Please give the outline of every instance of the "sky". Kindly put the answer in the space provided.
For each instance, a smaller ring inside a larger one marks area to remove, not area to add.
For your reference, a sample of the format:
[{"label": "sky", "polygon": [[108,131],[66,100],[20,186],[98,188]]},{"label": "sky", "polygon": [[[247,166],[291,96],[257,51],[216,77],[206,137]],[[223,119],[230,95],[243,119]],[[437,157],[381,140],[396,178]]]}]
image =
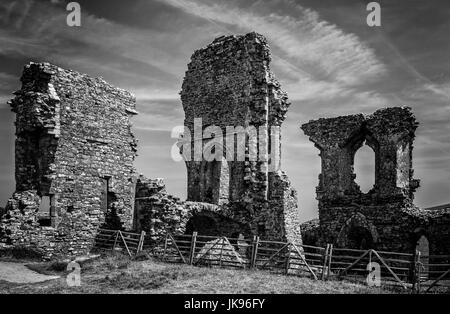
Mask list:
[{"label": "sky", "polygon": [[[133,129],[139,141],[139,150],[135,165],[138,171],[152,178],[164,178],[168,192],[184,199],[186,195],[186,170],[183,163],[173,161],[170,152],[176,140],[170,137],[172,128],[182,125],[184,115],[179,97],[182,81],[192,53],[222,35],[258,32],[267,37],[272,53],[271,68],[289,96],[291,106],[282,129],[282,165],[298,192],[300,216],[302,221],[318,217],[315,191],[320,171],[319,152],[300,129],[300,125],[313,119],[358,113],[371,113],[380,108],[406,105],[412,107],[420,124],[414,146],[413,165],[416,177],[422,180],[416,195],[415,203],[422,208],[450,202],[450,39],[450,2],[443,0],[400,0],[378,1],[381,7],[381,27],[369,27],[366,22],[368,1],[356,0],[226,0],[90,0],[78,1],[81,7],[81,27],[69,27],[66,23],[68,0],[0,0],[0,207],[4,205],[14,190],[14,115],[6,103],[20,86],[19,79],[24,65],[30,62],[47,62],[104,79],[112,84],[130,91],[136,96],[139,115],[133,118]],[[374,179],[374,154],[370,149],[364,148],[357,152],[355,170],[358,180],[366,191]]]}]

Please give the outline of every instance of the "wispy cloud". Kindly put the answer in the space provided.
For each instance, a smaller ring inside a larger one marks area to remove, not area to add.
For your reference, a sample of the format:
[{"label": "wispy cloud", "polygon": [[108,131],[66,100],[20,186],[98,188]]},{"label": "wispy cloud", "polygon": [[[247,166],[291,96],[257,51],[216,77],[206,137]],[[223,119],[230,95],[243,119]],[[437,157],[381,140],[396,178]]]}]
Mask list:
[{"label": "wispy cloud", "polygon": [[67,12],[61,7],[54,6],[47,2],[34,2],[32,16],[21,14],[26,1],[18,0],[0,4],[0,20],[21,21],[20,23],[4,24],[0,31],[0,38],[2,42],[0,49],[1,54],[14,54],[32,56],[43,61],[50,60],[64,65],[68,64],[78,70],[93,74],[94,70],[106,77],[115,84],[120,84],[125,88],[158,89],[162,90],[167,94],[170,90],[175,96],[180,88],[172,83],[181,77],[185,63],[181,57],[178,49],[169,49],[176,43],[181,43],[185,33],[171,34],[149,30],[137,29],[123,25],[83,12],[82,27],[76,28],[68,27],[65,23]]},{"label": "wispy cloud", "polygon": [[8,73],[2,72],[0,72],[0,91],[3,91],[11,88],[12,86],[17,85],[19,84],[15,83],[18,81],[16,76],[13,75]]},{"label": "wispy cloud", "polygon": [[295,4],[291,1],[277,1],[280,6],[284,8],[284,14],[274,12],[267,14],[264,8],[271,5],[261,1],[257,1],[245,9],[239,8],[236,1],[226,1],[176,0],[169,0],[168,3],[189,13],[224,25],[228,28],[238,28],[242,31],[256,31],[265,35],[271,44],[275,58],[273,67],[277,69],[277,73],[280,78],[287,77],[289,83],[283,86],[290,92],[291,99],[305,99],[321,97],[331,97],[345,93],[357,92],[352,87],[363,85],[377,79],[386,73],[386,67],[378,60],[373,51],[353,34],[345,33],[337,27],[320,19],[318,14],[314,11]]},{"label": "wispy cloud", "polygon": [[148,100],[138,100],[137,108],[140,114],[133,119],[134,123],[134,127],[136,130],[151,131],[170,133],[174,127],[183,125],[184,113],[180,101],[171,99],[147,99]]}]

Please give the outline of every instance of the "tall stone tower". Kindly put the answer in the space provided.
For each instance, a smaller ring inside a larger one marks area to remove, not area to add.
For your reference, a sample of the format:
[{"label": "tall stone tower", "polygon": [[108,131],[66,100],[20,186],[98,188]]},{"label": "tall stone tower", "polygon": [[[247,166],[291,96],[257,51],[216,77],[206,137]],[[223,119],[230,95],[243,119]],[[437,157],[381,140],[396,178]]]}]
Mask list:
[{"label": "tall stone tower", "polygon": [[[260,34],[250,33],[242,36],[223,36],[216,39],[205,48],[196,51],[192,56],[182,87],[181,98],[185,114],[185,140],[188,145],[183,145],[183,151],[186,161],[188,180],[188,200],[219,204],[228,208],[233,218],[249,225],[253,233],[270,239],[287,239],[297,242],[301,241],[298,216],[296,192],[291,186],[286,174],[280,169],[280,156],[281,134],[279,129],[285,118],[289,104],[286,93],[282,90],[269,67],[271,59],[267,40]],[[216,156],[212,161],[204,156],[205,150]]]}]

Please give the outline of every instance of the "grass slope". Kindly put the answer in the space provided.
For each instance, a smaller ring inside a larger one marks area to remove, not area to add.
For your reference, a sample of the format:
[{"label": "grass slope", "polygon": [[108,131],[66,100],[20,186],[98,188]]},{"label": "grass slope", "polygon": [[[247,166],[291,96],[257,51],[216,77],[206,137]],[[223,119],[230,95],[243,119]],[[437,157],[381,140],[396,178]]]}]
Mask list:
[{"label": "grass slope", "polygon": [[316,281],[306,278],[291,276],[278,275],[263,271],[238,270],[198,267],[163,263],[152,259],[143,261],[132,261],[125,257],[118,255],[109,255],[82,264],[81,287],[68,287],[64,278],[67,273],[60,262],[48,263],[31,263],[29,268],[42,273],[59,275],[63,278],[40,283],[23,285],[0,282],[0,293],[144,293],[193,293],[197,294],[210,293],[230,293],[234,294],[247,293],[253,294],[292,293],[301,294],[305,293],[320,294],[391,293],[393,292],[375,288],[370,288],[359,284],[343,281]]}]

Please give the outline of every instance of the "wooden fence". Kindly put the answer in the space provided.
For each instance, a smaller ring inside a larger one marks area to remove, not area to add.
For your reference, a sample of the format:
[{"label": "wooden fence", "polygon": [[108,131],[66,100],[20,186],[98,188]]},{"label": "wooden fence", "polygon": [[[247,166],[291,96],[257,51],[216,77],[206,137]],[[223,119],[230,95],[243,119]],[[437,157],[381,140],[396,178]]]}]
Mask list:
[{"label": "wooden fence", "polygon": [[232,267],[235,268],[268,270],[273,272],[287,274],[303,274],[317,280],[326,266],[324,262],[323,248],[296,244],[289,242],[263,241],[256,237],[252,239],[231,238],[223,237],[198,235],[195,231],[193,235],[182,235],[174,236],[169,233],[165,236],[164,247],[161,253],[163,260],[170,262],[181,263],[192,265]]},{"label": "wooden fence", "polygon": [[119,230],[115,230],[99,229],[98,233],[95,240],[94,248],[100,250],[110,250],[112,251],[117,250],[124,251],[131,257],[136,254],[142,251],[145,237],[145,232],[137,233],[127,232]]},{"label": "wooden fence", "polygon": [[416,293],[427,292],[450,292],[450,256],[420,256],[419,251],[415,254],[389,252],[370,249],[362,250],[336,248],[329,244],[324,248],[288,242],[264,241],[256,237],[252,239],[230,238],[224,237],[199,235],[195,232],[191,235],[173,235],[167,232],[163,245],[159,253],[164,261],[201,266],[212,266],[267,270],[273,272],[289,275],[307,276],[315,280],[344,279],[364,282],[372,270],[368,268],[369,263],[376,262],[379,266],[380,275],[382,285],[411,291]]},{"label": "wooden fence", "polygon": [[143,250],[153,248],[153,253],[168,262],[182,263],[200,266],[214,266],[264,270],[287,275],[307,276],[315,280],[344,279],[365,282],[371,270],[367,266],[374,262],[379,265],[380,276],[383,286],[390,286],[418,293],[429,293],[450,292],[450,255],[439,255],[421,256],[419,252],[414,254],[391,252],[370,249],[366,250],[335,248],[332,244],[328,244],[325,248],[288,242],[265,241],[256,236],[251,239],[199,235],[195,232],[191,235],[173,235],[167,232],[164,242],[158,245],[146,236],[145,232],[135,233],[118,230],[99,229],[95,242],[95,248],[101,250],[121,251],[125,252],[131,257]]}]

